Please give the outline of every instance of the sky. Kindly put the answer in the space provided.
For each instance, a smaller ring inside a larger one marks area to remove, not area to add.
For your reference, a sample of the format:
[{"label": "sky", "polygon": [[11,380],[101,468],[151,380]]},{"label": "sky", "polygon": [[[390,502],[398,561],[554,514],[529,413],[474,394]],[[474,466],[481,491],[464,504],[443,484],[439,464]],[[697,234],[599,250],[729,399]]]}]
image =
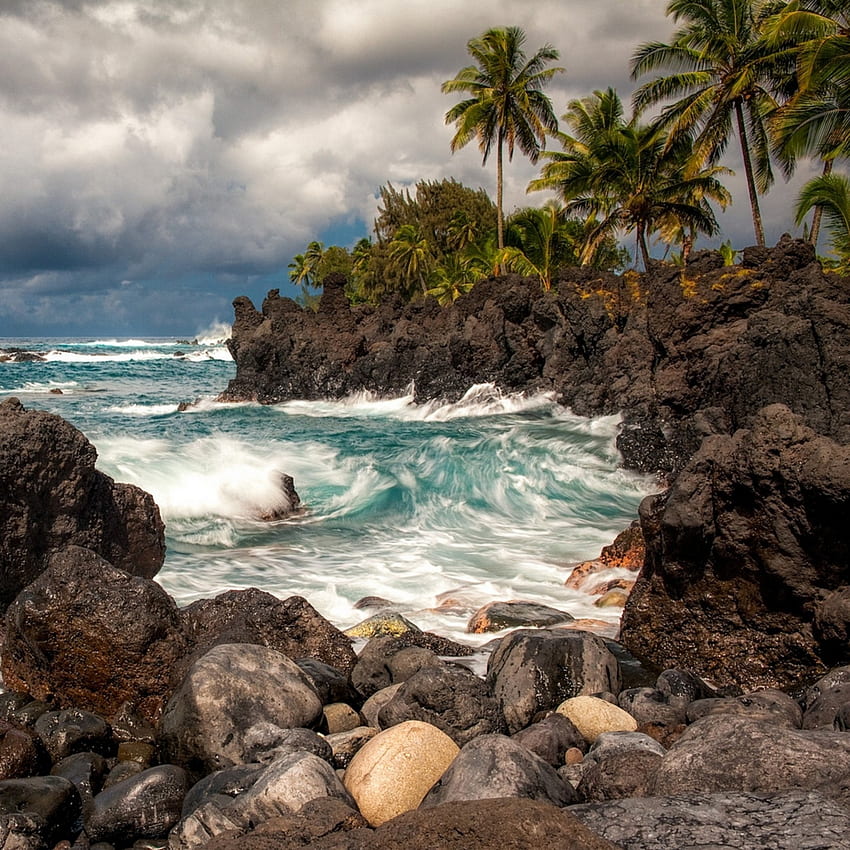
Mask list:
[{"label": "sky", "polygon": [[[564,70],[547,89],[557,115],[563,114],[570,100],[612,85],[627,100],[635,84],[629,79],[629,58],[640,42],[670,38],[674,23],[664,16],[665,0],[287,0],[0,0],[0,336],[191,336],[232,318],[232,299],[246,293],[258,305],[271,287],[293,295],[286,266],[313,239],[349,247],[372,229],[378,188],[390,181],[397,187],[450,177],[495,194],[495,161],[483,165],[475,143],[452,155],[444,115],[457,98],[440,93],[440,85],[469,63],[466,41],[491,27],[518,25],[526,32],[528,54],[549,42],[559,51]],[[725,164],[738,173],[727,181],[735,203],[720,219],[725,235],[738,248],[755,242],[736,147],[731,144]],[[790,186],[780,182],[762,202],[769,244],[790,229],[794,188],[812,172],[804,166]],[[547,199],[524,190],[540,169],[518,154],[506,168],[506,211]]]}]

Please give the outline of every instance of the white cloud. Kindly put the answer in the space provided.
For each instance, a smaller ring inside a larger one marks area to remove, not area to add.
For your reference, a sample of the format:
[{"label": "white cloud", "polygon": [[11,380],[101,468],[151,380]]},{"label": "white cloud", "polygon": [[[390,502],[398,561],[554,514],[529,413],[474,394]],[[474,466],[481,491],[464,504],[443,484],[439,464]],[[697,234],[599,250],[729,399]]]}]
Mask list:
[{"label": "white cloud", "polygon": [[[474,144],[452,156],[443,116],[453,101],[440,93],[440,84],[469,62],[465,41],[489,27],[515,24],[525,28],[529,52],[549,41],[559,50],[565,71],[549,88],[558,115],[571,99],[613,84],[629,95],[628,58],[639,42],[668,36],[673,26],[664,16],[665,0],[597,0],[407,0],[287,0],[159,0],[155,5],[141,0],[6,0],[0,20],[0,116],[5,138],[0,150],[0,240],[6,249],[0,253],[0,318],[11,319],[24,307],[11,293],[21,291],[21,281],[31,281],[46,299],[45,279],[67,292],[105,291],[129,304],[117,281],[145,278],[153,289],[161,278],[172,299],[176,278],[230,272],[227,301],[257,276],[285,269],[292,255],[335,221],[374,218],[376,188],[390,180],[399,185],[450,176],[494,192],[494,162],[484,168]],[[506,207],[544,200],[524,193],[537,169],[519,154],[506,170]],[[746,197],[735,188],[734,242],[748,242]],[[786,207],[772,205],[782,188],[768,200],[766,218],[779,232]]]}]

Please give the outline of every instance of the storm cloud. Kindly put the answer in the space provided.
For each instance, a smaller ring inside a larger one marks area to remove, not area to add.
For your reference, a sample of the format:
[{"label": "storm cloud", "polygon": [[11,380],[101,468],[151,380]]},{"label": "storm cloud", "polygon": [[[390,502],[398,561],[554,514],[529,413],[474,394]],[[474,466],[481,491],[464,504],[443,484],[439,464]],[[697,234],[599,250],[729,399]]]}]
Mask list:
[{"label": "storm cloud", "polygon": [[[558,114],[571,99],[610,85],[629,95],[628,59],[639,42],[668,37],[673,28],[664,15],[664,0],[434,0],[193,0],[6,0],[0,11],[0,253],[0,336],[23,334],[149,333],[190,334],[215,319],[230,319],[229,302],[244,291],[257,299],[270,286],[286,286],[286,264],[312,239],[367,232],[375,212],[377,188],[389,181],[399,186],[448,176],[494,191],[493,167],[484,168],[474,145],[452,156],[443,116],[453,101],[440,93],[440,84],[467,63],[466,40],[492,26],[520,25],[527,33],[529,51],[552,42],[566,70],[548,89]],[[538,170],[518,156],[507,171],[507,207],[528,203],[524,188]],[[733,180],[736,210],[724,226],[737,245],[751,242],[745,196]],[[766,213],[771,239],[790,227],[788,205],[772,197]]]}]

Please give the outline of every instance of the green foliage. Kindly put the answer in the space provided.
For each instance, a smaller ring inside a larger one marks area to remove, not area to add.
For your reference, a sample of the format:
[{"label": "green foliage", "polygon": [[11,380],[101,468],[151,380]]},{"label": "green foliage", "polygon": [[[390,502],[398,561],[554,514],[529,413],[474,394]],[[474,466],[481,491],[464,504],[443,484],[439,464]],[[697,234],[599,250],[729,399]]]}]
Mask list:
[{"label": "green foliage", "polygon": [[439,181],[419,181],[411,194],[410,189],[398,190],[390,182],[379,190],[380,203],[374,229],[379,242],[391,241],[402,226],[411,225],[427,239],[435,256],[439,258],[456,249],[459,233],[466,241],[495,227],[496,221],[495,206],[482,188],[474,190],[453,179],[444,179]]},{"label": "green foliage", "polygon": [[559,58],[558,52],[548,43],[528,59],[523,49],[526,34],[518,27],[492,28],[467,43],[467,50],[476,63],[460,70],[454,78],[443,83],[442,93],[468,95],[445,114],[445,123],[456,125],[451,144],[452,153],[476,139],[485,164],[494,146],[497,154],[497,242],[500,249],[504,247],[503,192],[503,154],[505,147],[511,160],[516,146],[535,163],[547,134],[557,132],[557,120],[550,100],[542,91],[556,73],[562,72],[563,68],[546,66]]},{"label": "green foliage", "polygon": [[850,180],[843,175],[831,174],[815,178],[807,183],[801,191],[796,208],[796,216],[798,225],[813,206],[823,209],[824,222],[831,235],[832,248],[837,258],[836,268],[850,274]]},{"label": "green foliage", "polygon": [[719,247],[719,252],[724,262],[724,266],[734,266],[737,256],[740,252],[732,247],[732,244],[730,240],[725,240]]},{"label": "green foliage", "polygon": [[653,42],[640,45],[632,60],[632,74],[634,78],[660,70],[670,71],[642,85],[635,91],[633,103],[636,115],[656,104],[672,100],[662,111],[661,120],[673,139],[693,138],[693,157],[700,164],[715,164],[723,154],[733,133],[737,131],[741,146],[757,243],[766,244],[757,194],[767,192],[773,180],[766,118],[777,105],[774,95],[778,83],[787,77],[787,55],[766,50],[760,35],[764,11],[771,7],[763,0],[670,0],[666,12],[680,25],[669,43]]},{"label": "green foliage", "polygon": [[540,177],[529,185],[529,190],[555,189],[564,201],[567,214],[590,222],[579,250],[581,264],[591,264],[601,244],[618,232],[634,232],[638,251],[646,268],[650,259],[646,236],[654,232],[714,235],[718,228],[709,200],[725,206],[730,197],[717,177],[728,170],[717,166],[702,168],[696,167],[692,144],[688,136],[671,136],[660,124],[642,124],[635,118],[626,121],[621,101],[615,90],[610,89],[572,102],[563,118],[575,135],[558,134],[564,152],[549,152]]}]

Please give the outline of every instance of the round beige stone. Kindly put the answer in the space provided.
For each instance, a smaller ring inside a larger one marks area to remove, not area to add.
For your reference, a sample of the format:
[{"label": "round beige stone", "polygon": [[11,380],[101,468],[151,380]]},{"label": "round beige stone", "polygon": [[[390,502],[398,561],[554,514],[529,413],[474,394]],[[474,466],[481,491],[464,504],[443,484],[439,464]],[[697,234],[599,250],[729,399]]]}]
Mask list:
[{"label": "round beige stone", "polygon": [[622,731],[636,731],[637,723],[634,717],[619,707],[599,698],[588,696],[579,696],[567,700],[557,707],[557,712],[566,716],[576,727],[588,743],[593,743],[602,732]]},{"label": "round beige stone", "polygon": [[372,826],[377,826],[402,813],[416,809],[430,789],[442,775],[459,753],[459,748],[447,735],[433,725],[419,721],[410,720],[389,728],[368,741],[355,755],[345,773],[344,785],[356,802],[362,814]]}]

